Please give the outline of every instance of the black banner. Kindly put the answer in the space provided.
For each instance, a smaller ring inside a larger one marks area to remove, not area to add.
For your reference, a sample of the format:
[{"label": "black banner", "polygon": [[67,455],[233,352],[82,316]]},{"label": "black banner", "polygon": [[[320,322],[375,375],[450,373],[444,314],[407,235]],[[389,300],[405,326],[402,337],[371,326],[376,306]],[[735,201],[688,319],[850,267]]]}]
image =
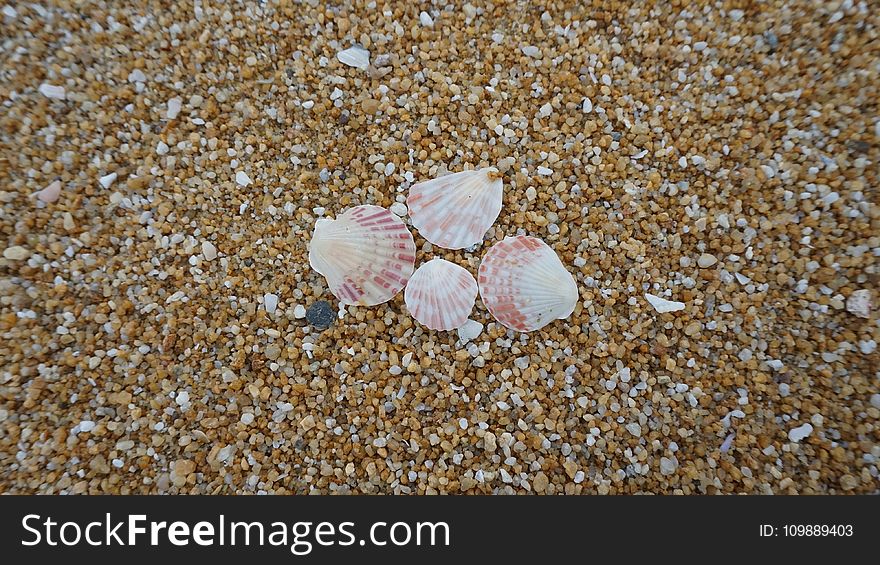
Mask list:
[{"label": "black banner", "polygon": [[276,562],[338,563],[340,558],[373,558],[388,562],[448,563],[450,559],[488,558],[497,563],[569,558],[583,561],[612,554],[625,560],[673,558],[677,561],[704,560],[722,553],[749,558],[755,556],[816,557],[871,550],[876,546],[878,498],[866,496],[838,497],[420,497],[33,497],[6,496],[2,500],[2,540],[4,553],[21,559],[68,558],[96,563],[191,557],[239,562],[243,559],[268,558]]}]

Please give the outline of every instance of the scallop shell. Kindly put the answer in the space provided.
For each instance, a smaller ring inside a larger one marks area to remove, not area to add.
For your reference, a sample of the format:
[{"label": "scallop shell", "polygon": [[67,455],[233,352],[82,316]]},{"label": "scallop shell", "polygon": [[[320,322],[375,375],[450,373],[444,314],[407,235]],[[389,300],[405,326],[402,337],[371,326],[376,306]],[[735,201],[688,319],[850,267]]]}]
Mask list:
[{"label": "scallop shell", "polygon": [[431,243],[447,249],[462,249],[480,242],[499,215],[502,206],[503,180],[495,167],[459,172],[416,184],[410,188],[407,203],[413,226]]},{"label": "scallop shell", "polygon": [[413,272],[416,249],[412,236],[404,223],[387,209],[370,205],[356,206],[334,219],[320,219],[316,222],[309,248],[309,261],[312,268],[326,278],[331,291],[343,304],[371,306],[388,301],[403,289]]},{"label": "scallop shell", "polygon": [[370,52],[362,47],[356,45],[350,48],[344,50],[337,53],[337,59],[345,65],[363,70],[368,69],[370,62]]},{"label": "scallop shell", "polygon": [[463,326],[467,321],[474,306],[478,290],[476,280],[467,270],[446,260],[436,258],[420,266],[413,275],[408,283],[404,294],[406,306],[414,318],[420,323],[433,330],[452,330]]},{"label": "scallop shell", "polygon": [[578,301],[578,290],[574,278],[565,268],[557,255],[546,243],[534,237],[518,236],[507,238],[491,247],[484,257],[479,269],[479,286],[480,296],[492,315],[501,323],[511,329],[526,332],[537,330],[554,320],[567,318],[573,311]]}]

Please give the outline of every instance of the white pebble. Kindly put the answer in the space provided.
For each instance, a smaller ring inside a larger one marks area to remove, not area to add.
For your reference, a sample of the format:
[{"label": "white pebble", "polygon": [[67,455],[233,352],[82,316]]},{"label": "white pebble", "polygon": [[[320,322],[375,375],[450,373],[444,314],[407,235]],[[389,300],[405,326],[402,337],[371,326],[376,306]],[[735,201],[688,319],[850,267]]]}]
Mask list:
[{"label": "white pebble", "polygon": [[716,263],[717,263],[717,258],[711,254],[703,253],[698,259],[697,263],[700,268],[706,268],[710,267]]},{"label": "white pebble", "polygon": [[41,94],[48,98],[52,99],[56,99],[63,100],[66,96],[66,92],[64,87],[59,86],[55,86],[47,83],[42,83],[38,89]]},{"label": "white pebble", "polygon": [[264,296],[264,305],[266,312],[270,314],[274,314],[276,310],[279,301],[279,297],[277,295],[270,293],[266,293]]},{"label": "white pebble", "polygon": [[306,314],[306,309],[303,305],[299,304],[294,307],[294,317],[297,319],[301,319],[305,318]]},{"label": "white pebble", "polygon": [[145,82],[147,78],[145,74],[139,69],[134,69],[128,76],[128,81],[133,83],[140,82]]},{"label": "white pebble", "polygon": [[174,119],[178,116],[182,108],[182,100],[176,97],[168,100],[167,105],[167,113],[166,115],[168,120]]},{"label": "white pebble", "polygon": [[482,333],[484,326],[482,323],[469,319],[465,324],[457,329],[458,335],[461,342],[465,343],[476,338]]},{"label": "white pebble", "polygon": [[208,241],[204,241],[201,245],[201,250],[203,255],[205,259],[210,261],[215,259],[217,256],[217,251],[216,247],[212,243]]},{"label": "white pebble", "polygon": [[395,203],[391,205],[390,210],[391,212],[400,217],[405,216],[408,212],[408,207],[404,204],[399,202],[395,202]]},{"label": "white pebble", "polygon": [[169,147],[165,142],[161,141],[157,144],[156,153],[159,155],[164,155],[168,153],[169,151]]},{"label": "white pebble", "polygon": [[538,47],[529,45],[522,48],[521,50],[524,55],[534,58],[540,58],[542,54],[540,49]]},{"label": "white pebble", "polygon": [[434,22],[430,15],[426,11],[421,11],[419,15],[419,19],[422,26],[427,27],[433,27]]},{"label": "white pebble", "polygon": [[79,427],[80,432],[84,432],[88,433],[95,429],[96,425],[94,421],[88,420],[84,420],[80,422]]},{"label": "white pebble", "polygon": [[235,179],[238,185],[243,186],[248,186],[252,182],[246,173],[242,171],[238,171],[235,176]]},{"label": "white pebble", "polygon": [[809,436],[810,436],[813,430],[813,425],[806,423],[789,431],[788,435],[791,442],[799,442]]}]

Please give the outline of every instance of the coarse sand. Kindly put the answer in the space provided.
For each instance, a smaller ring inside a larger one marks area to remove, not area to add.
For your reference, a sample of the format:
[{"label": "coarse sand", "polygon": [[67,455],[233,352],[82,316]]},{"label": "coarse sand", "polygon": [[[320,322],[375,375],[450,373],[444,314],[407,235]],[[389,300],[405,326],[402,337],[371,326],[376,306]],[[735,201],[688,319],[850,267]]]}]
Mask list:
[{"label": "coarse sand", "polygon": [[[0,17],[0,493],[877,493],[880,390],[878,383],[878,163],[880,159],[880,9],[860,1],[674,2],[575,1],[411,2],[68,1],[6,2]],[[393,208],[409,223],[404,205],[409,185],[450,172],[496,166],[504,178],[504,209],[482,243],[457,252],[431,246],[415,229],[417,265],[439,256],[476,273],[485,250],[505,237],[524,233],[546,240],[576,279],[580,298],[572,315],[526,335],[495,322],[479,299],[465,331],[429,331],[408,315],[402,293],[380,306],[340,308],[321,276],[308,267],[308,243],[315,221],[363,203]],[[340,312],[322,332],[308,322],[329,309]]]}]

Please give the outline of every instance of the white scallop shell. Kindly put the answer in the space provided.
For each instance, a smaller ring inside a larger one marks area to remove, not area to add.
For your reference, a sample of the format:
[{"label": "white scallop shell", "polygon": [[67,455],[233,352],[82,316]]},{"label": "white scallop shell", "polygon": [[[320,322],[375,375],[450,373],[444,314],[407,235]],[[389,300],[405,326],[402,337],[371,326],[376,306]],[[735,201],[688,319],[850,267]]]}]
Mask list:
[{"label": "white scallop shell", "polygon": [[480,242],[499,215],[502,206],[503,182],[497,168],[492,167],[483,169],[459,172],[416,184],[410,188],[407,203],[412,224],[429,242],[447,249],[462,249]]},{"label": "white scallop shell", "polygon": [[357,45],[339,52],[337,55],[337,59],[345,65],[363,70],[368,69],[370,62],[370,52],[367,50],[360,46]]},{"label": "white scallop shell", "polygon": [[312,268],[326,278],[331,291],[343,304],[370,306],[388,301],[403,289],[413,272],[416,249],[412,236],[404,223],[387,209],[370,205],[353,207],[333,220],[327,219],[317,220],[309,247],[309,261]]},{"label": "white scallop shell", "polygon": [[564,319],[571,315],[577,303],[578,291],[574,278],[565,268],[556,253],[540,239],[527,236],[507,237],[491,247],[484,257],[479,269],[479,286],[480,296],[492,315],[501,323],[511,329],[527,332],[539,329],[556,319]]},{"label": "white scallop shell", "polygon": [[406,287],[404,295],[406,306],[414,318],[420,323],[433,330],[450,330],[459,328],[467,322],[474,305],[478,290],[476,280],[467,270],[446,260],[436,258],[418,267]]}]

